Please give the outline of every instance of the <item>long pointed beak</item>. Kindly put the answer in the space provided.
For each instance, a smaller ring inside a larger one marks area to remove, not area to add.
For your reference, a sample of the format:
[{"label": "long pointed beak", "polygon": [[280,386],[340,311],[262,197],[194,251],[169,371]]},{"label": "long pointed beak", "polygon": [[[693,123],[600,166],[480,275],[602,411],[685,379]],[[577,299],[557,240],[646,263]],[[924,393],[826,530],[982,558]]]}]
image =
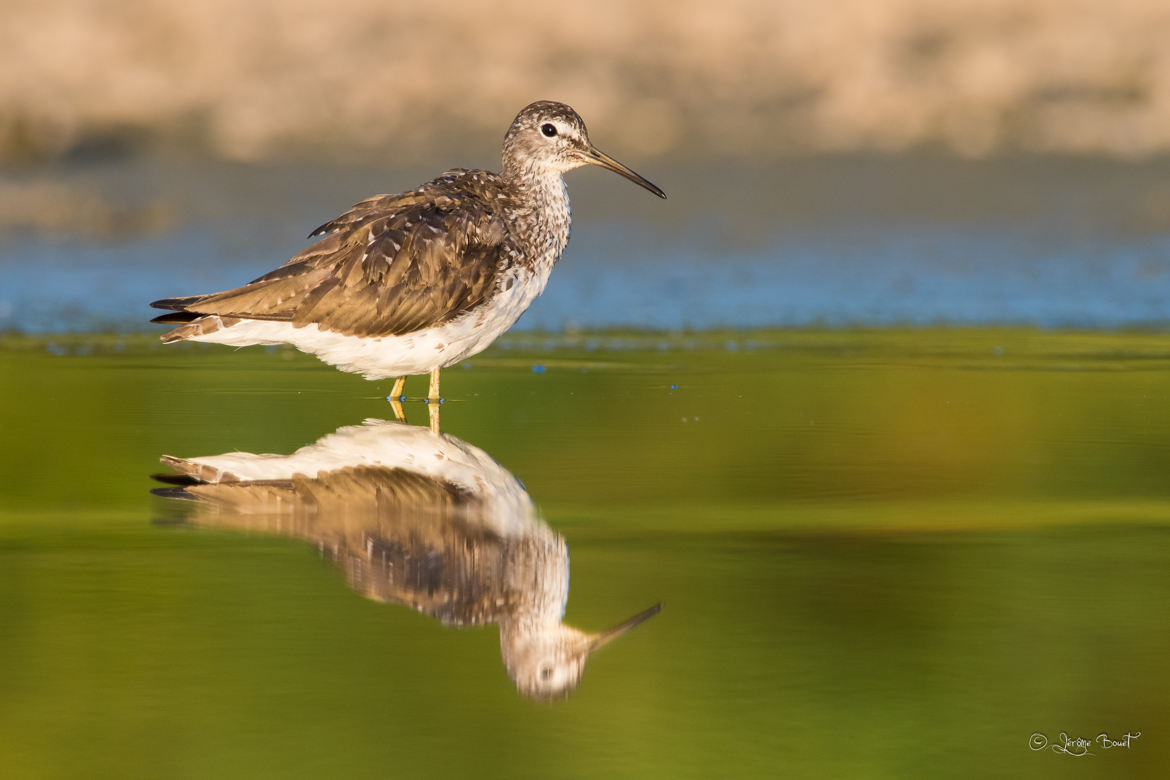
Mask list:
[{"label": "long pointed beak", "polygon": [[599,165],[613,171],[655,194],[661,198],[667,199],[666,193],[658,187],[628,167],[592,146],[590,146],[583,154],[584,159],[589,163]]},{"label": "long pointed beak", "polygon": [[590,653],[594,652],[660,612],[663,604],[659,603],[646,610],[635,615],[610,629],[595,635],[590,641],[588,647]]}]

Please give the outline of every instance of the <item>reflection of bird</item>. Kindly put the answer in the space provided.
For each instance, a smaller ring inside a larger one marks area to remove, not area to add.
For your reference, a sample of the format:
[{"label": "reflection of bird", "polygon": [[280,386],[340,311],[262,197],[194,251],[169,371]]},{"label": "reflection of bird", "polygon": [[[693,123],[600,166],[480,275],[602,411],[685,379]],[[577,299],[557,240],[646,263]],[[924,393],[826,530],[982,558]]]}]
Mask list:
[{"label": "reflection of bird", "polygon": [[236,453],[185,459],[164,456],[162,461],[180,473],[157,477],[178,486],[155,491],[161,495],[198,501],[205,508],[192,517],[195,523],[280,533],[313,542],[344,568],[351,587],[369,598],[406,605],[454,626],[499,624],[502,660],[519,692],[536,699],[568,695],[579,683],[589,654],[659,611],[658,605],[601,634],[588,634],[561,623],[569,590],[569,557],[566,542],[539,519],[523,485],[484,452],[456,438],[423,428],[369,419],[360,426],[345,427],[289,455]]},{"label": "reflection of bird", "polygon": [[236,345],[289,343],[341,369],[376,379],[398,376],[391,397],[401,397],[405,375],[431,372],[430,397],[438,397],[438,371],[483,350],[518,319],[546,285],[551,269],[569,240],[570,208],[562,173],[587,164],[601,164],[664,198],[662,190],[593,146],[581,117],[568,105],[542,100],[521,110],[503,140],[502,174],[456,168],[410,192],[370,198],[309,234],[324,237],[279,268],[244,286],[224,292],[154,301],[152,307],[173,310],[153,321],[179,325],[161,337],[164,342],[191,340]]}]

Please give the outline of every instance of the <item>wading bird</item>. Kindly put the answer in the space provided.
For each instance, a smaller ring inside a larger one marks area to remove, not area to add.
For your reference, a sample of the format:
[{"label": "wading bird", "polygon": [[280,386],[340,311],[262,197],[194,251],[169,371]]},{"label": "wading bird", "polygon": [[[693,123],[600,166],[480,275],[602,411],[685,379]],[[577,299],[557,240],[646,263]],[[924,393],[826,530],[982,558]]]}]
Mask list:
[{"label": "wading bird", "polygon": [[582,118],[567,104],[539,100],[520,111],[504,137],[501,173],[455,168],[410,192],[371,197],[309,234],[321,239],[275,270],[239,288],[212,294],[162,299],[150,305],[171,311],[152,320],[177,326],[160,337],[166,343],[190,340],[239,346],[288,343],[338,368],[374,380],[397,377],[390,398],[401,399],[406,375],[430,373],[429,398],[439,398],[439,371],[483,350],[514,323],[544,289],[553,266],[569,242],[570,208],[563,173],[584,165],[601,165],[665,199],[664,191],[592,145]]}]

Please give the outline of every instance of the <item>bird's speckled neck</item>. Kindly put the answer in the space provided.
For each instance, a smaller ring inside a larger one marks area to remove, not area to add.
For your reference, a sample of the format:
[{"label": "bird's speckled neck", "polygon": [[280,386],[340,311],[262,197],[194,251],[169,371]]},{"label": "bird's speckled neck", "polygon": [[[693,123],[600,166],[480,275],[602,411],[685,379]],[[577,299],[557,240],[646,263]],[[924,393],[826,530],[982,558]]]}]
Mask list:
[{"label": "bird's speckled neck", "polygon": [[507,170],[504,177],[512,186],[512,205],[509,222],[517,229],[513,235],[523,236],[526,253],[531,261],[555,262],[566,247],[570,236],[571,210],[567,187],[560,173],[555,171],[538,170],[531,166],[513,172],[513,177],[508,177]]}]

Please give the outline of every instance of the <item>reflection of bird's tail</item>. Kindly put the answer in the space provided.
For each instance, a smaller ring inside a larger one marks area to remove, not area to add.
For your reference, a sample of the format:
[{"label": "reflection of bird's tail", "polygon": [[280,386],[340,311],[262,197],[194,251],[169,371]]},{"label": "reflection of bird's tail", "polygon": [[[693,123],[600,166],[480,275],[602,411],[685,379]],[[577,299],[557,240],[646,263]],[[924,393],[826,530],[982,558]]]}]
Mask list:
[{"label": "reflection of bird's tail", "polygon": [[207,473],[218,471],[180,458],[164,455],[159,459],[165,464],[173,468],[177,473],[158,473],[150,475],[153,480],[172,486],[163,488],[157,488],[149,491],[154,495],[164,498],[191,501],[201,501],[200,497],[191,492],[190,488],[216,481],[215,476]]},{"label": "reflection of bird's tail", "polygon": [[153,476],[159,481],[174,484],[189,485],[211,483],[217,483],[223,481],[237,481],[236,478],[214,467],[170,455],[162,455],[159,461],[175,470],[179,474],[162,474]]},{"label": "reflection of bird's tail", "polygon": [[[162,498],[170,499],[194,501],[199,500],[189,493],[185,485],[180,487],[158,488],[149,491],[154,495],[158,496]],[[156,478],[160,478],[160,481],[167,481],[161,479],[162,475],[152,475]]]}]

